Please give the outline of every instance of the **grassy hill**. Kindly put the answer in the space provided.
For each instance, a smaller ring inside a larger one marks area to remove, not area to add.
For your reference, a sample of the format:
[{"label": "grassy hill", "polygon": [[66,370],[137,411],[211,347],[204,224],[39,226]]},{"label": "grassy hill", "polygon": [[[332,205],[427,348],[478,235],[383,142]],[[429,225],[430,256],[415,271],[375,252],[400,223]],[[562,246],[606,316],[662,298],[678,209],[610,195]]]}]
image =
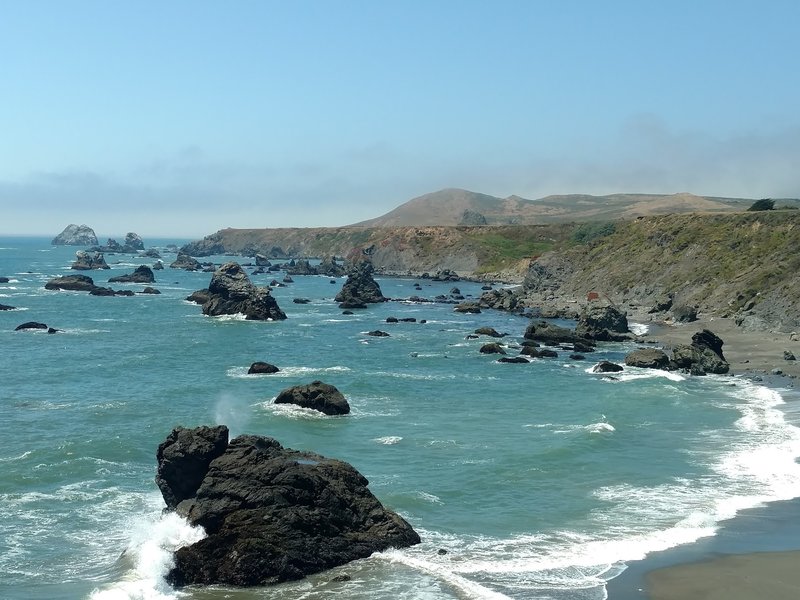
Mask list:
[{"label": "grassy hill", "polygon": [[381,216],[355,225],[365,227],[432,226],[474,225],[476,216],[486,225],[501,225],[516,224],[523,225],[590,220],[613,220],[661,214],[694,212],[705,213],[721,213],[745,210],[754,201],[746,199],[702,197],[687,193],[667,195],[649,194],[617,194],[598,196],[576,194],[551,196],[535,200],[531,200],[516,196],[501,198],[460,189],[449,188],[415,198]]},{"label": "grassy hill", "polygon": [[778,327],[791,329],[800,326],[800,210],[781,210],[713,215],[667,215],[617,222],[612,231],[566,249],[541,257],[537,268],[559,273],[558,293],[581,297],[593,290],[619,302],[635,302],[645,305],[666,294],[673,294],[676,304],[692,305],[713,314],[737,314],[744,311]]}]

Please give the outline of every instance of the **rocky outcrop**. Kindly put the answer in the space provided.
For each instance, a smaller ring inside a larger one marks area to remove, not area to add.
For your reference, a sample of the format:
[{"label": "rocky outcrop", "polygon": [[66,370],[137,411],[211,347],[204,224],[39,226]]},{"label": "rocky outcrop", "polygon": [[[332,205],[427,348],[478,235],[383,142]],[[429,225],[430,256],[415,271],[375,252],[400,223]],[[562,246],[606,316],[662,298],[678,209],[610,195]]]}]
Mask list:
[{"label": "rocky outcrop", "polygon": [[498,338],[504,337],[508,334],[497,332],[494,328],[490,327],[480,327],[474,331],[474,334],[479,335],[484,335],[489,337]]},{"label": "rocky outcrop", "polygon": [[273,438],[250,435],[239,436],[228,443],[228,428],[220,426],[193,429],[175,428],[157,450],[158,470],[156,480],[169,510],[173,510],[205,529],[207,536],[199,542],[176,551],[174,565],[167,578],[173,585],[214,584],[249,586],[272,584],[301,578],[394,547],[405,547],[419,543],[420,539],[408,523],[396,514],[384,508],[367,487],[368,481],[349,464],[312,453],[285,449]]},{"label": "rocky outcrop", "polygon": [[382,295],[380,287],[375,281],[372,275],[374,271],[372,264],[368,261],[364,261],[353,267],[350,271],[347,279],[339,293],[335,296],[335,301],[340,303],[340,308],[359,308],[367,304],[384,302],[389,300]]},{"label": "rocky outcrop", "polygon": [[144,244],[140,236],[132,232],[127,233],[123,244],[121,244],[113,238],[109,238],[104,246],[95,246],[90,250],[105,253],[124,253],[135,254],[144,251]]},{"label": "rocky outcrop", "polygon": [[294,404],[301,407],[316,410],[328,415],[344,415],[350,412],[349,404],[343,395],[336,387],[317,380],[310,384],[294,386],[283,390],[279,393],[274,402],[276,404]]},{"label": "rocky outcrop", "polygon": [[2,304],[0,304],[0,311],[5,311],[16,310],[16,307],[8,305]]},{"label": "rocky outcrop", "polygon": [[665,370],[669,368],[670,360],[667,354],[661,350],[653,348],[639,348],[627,354],[624,360],[626,365],[635,367]]},{"label": "rocky outcrop", "polygon": [[505,350],[501,344],[495,342],[491,342],[481,346],[479,352],[483,354],[506,354]]},{"label": "rocky outcrop", "polygon": [[277,366],[263,361],[257,361],[252,363],[248,370],[248,374],[273,374],[279,372],[280,370]]},{"label": "rocky outcrop", "polygon": [[155,282],[154,274],[151,268],[145,265],[143,265],[136,268],[133,273],[110,278],[107,282],[114,283],[114,282],[121,283],[151,283]]},{"label": "rocky outcrop", "polygon": [[573,344],[580,344],[584,346],[593,345],[591,341],[577,334],[572,330],[552,324],[546,321],[532,321],[527,327],[523,337],[527,340],[533,340],[545,343],[553,343],[558,344],[562,343]]},{"label": "rocky outcrop", "polygon": [[488,290],[480,296],[480,302],[482,306],[498,310],[511,311],[517,311],[522,308],[520,291],[506,288]]},{"label": "rocky outcrop", "polygon": [[98,241],[94,231],[86,225],[82,225],[70,224],[59,234],[51,241],[51,245],[74,245],[87,246],[96,245]]},{"label": "rocky outcrop", "polygon": [[270,290],[265,287],[257,287],[252,284],[243,268],[237,262],[228,262],[219,267],[214,273],[209,286],[207,299],[203,302],[202,307],[203,314],[210,316],[217,316],[229,314],[243,314],[247,320],[281,320],[286,319],[286,315],[279,307],[276,301],[270,294]]},{"label": "rocky outcrop", "polygon": [[696,375],[701,375],[709,373],[716,374],[723,374],[728,372],[730,368],[722,353],[722,347],[724,343],[721,339],[708,329],[704,329],[700,332],[693,334],[691,345],[680,345],[673,348],[670,364],[670,368],[683,370]]},{"label": "rocky outcrop", "polygon": [[181,252],[179,252],[174,262],[170,264],[170,268],[178,269],[182,269],[190,271],[201,270],[202,266],[199,261],[198,261],[188,254]]},{"label": "rocky outcrop", "polygon": [[137,234],[133,232],[127,232],[124,243],[124,247],[132,249],[135,251],[144,251],[145,247],[142,238]]},{"label": "rocky outcrop", "polygon": [[94,254],[84,251],[78,251],[76,254],[76,259],[71,266],[72,269],[79,270],[111,269],[106,262],[103,254],[99,252],[94,252]]},{"label": "rocky outcrop", "polygon": [[49,290],[58,290],[85,291],[89,292],[96,287],[92,278],[84,275],[67,275],[54,278],[47,282],[44,287]]},{"label": "rocky outcrop", "polygon": [[575,333],[580,336],[589,339],[600,341],[624,341],[630,339],[627,335],[629,328],[626,314],[613,306],[594,306],[587,307],[581,314],[576,325]]}]

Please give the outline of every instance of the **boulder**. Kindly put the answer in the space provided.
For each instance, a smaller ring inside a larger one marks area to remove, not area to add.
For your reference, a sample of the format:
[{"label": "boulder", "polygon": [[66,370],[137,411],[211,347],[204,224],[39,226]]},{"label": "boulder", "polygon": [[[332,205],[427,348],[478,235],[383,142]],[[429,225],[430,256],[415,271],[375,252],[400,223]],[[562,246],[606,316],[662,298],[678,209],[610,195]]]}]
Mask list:
[{"label": "boulder", "polygon": [[179,252],[174,262],[170,264],[170,268],[182,269],[190,271],[201,270],[202,266],[199,262],[188,254],[187,253]]},{"label": "boulder", "polygon": [[408,523],[396,514],[384,508],[367,487],[368,481],[348,463],[318,455],[284,448],[273,438],[245,434],[228,442],[228,428],[220,426],[215,428],[175,429],[158,448],[158,484],[168,508],[187,518],[191,524],[202,526],[208,535],[200,541],[175,551],[174,565],[166,577],[172,585],[217,584],[232,586],[256,586],[294,580],[391,548],[401,548],[419,543],[420,539]]},{"label": "boulder", "polygon": [[152,268],[154,271],[157,270],[163,270],[164,268],[163,263],[160,259],[153,264]]},{"label": "boulder", "polygon": [[687,305],[681,305],[677,306],[673,306],[671,311],[673,319],[678,322],[692,322],[698,320],[698,312],[696,307]]},{"label": "boulder", "polygon": [[350,406],[346,399],[336,387],[317,380],[310,384],[294,386],[283,390],[279,393],[274,402],[276,404],[283,404],[288,403],[297,405],[301,407],[316,410],[328,415],[341,415],[350,413]]},{"label": "boulder", "polygon": [[248,370],[248,374],[271,374],[279,372],[280,370],[278,367],[269,363],[261,361],[256,362],[252,363]]},{"label": "boulder", "polygon": [[161,294],[160,290],[148,286],[143,289],[141,293],[144,294],[154,295],[158,295]]},{"label": "boulder", "polygon": [[47,324],[32,321],[28,322],[18,325],[15,329],[15,331],[19,331],[33,329],[42,329],[47,330],[48,328]]},{"label": "boulder", "polygon": [[784,360],[789,361],[796,361],[796,358],[793,352],[789,350],[784,350],[783,352],[783,356]]},{"label": "boulder", "polygon": [[256,253],[255,258],[255,263],[257,267],[270,267],[272,264],[267,257],[260,253]]},{"label": "boulder", "polygon": [[386,332],[379,330],[376,330],[367,332],[368,337],[369,336],[378,337],[390,337],[390,334]]},{"label": "boulder", "polygon": [[159,252],[154,248],[150,248],[142,252],[141,256],[160,260],[162,258]]},{"label": "boulder", "polygon": [[670,360],[667,354],[661,350],[652,348],[640,348],[628,353],[625,357],[625,365],[643,368],[669,370]]},{"label": "boulder", "polygon": [[308,304],[311,302],[310,299],[306,298],[296,297],[297,298],[293,298],[292,302],[296,304]]},{"label": "boulder", "polygon": [[340,308],[352,308],[365,304],[385,302],[388,299],[383,296],[379,286],[372,277],[374,270],[372,262],[364,261],[353,267],[349,272],[348,277],[339,293],[335,296],[335,301],[340,303]]},{"label": "boulder", "polygon": [[209,301],[211,296],[208,289],[204,289],[202,290],[197,290],[184,299],[189,302],[191,302],[202,305]]},{"label": "boulder", "polygon": [[151,283],[155,282],[154,274],[151,268],[145,265],[143,265],[138,267],[130,274],[113,277],[107,281],[111,283]]},{"label": "boulder", "polygon": [[16,310],[16,307],[8,305],[0,304],[0,311],[3,311]]},{"label": "boulder", "polygon": [[708,373],[723,374],[729,372],[729,365],[722,353],[723,341],[709,330],[705,329],[693,336],[691,345],[678,345],[673,348],[670,364],[670,368],[683,370],[692,374],[704,374]]},{"label": "boulder", "polygon": [[71,245],[90,246],[95,245],[99,242],[94,231],[86,225],[82,225],[70,224],[59,234],[51,241],[51,245]]},{"label": "boulder", "polygon": [[52,290],[89,291],[96,287],[91,277],[83,275],[67,275],[53,278],[45,284],[45,289]]},{"label": "boulder", "polygon": [[480,305],[497,310],[510,311],[518,311],[520,307],[520,291],[506,288],[496,289],[483,293],[480,297]]},{"label": "boulder", "polygon": [[270,293],[269,288],[257,287],[252,284],[243,268],[237,262],[228,262],[219,267],[213,274],[208,290],[208,297],[202,306],[203,315],[212,316],[218,316],[228,314],[244,314],[247,320],[284,320],[286,316]]},{"label": "boulder", "polygon": [[6,284],[4,283],[9,283],[9,281],[10,281],[8,277],[0,277],[0,283]]},{"label": "boulder", "polygon": [[593,366],[592,372],[596,373],[600,373],[617,372],[623,371],[623,367],[615,363],[608,361],[602,361]]},{"label": "boulder", "polygon": [[574,332],[579,336],[599,341],[625,341],[629,336],[621,335],[629,332],[627,314],[612,306],[601,306],[594,305],[587,307],[580,315]]},{"label": "boulder", "polygon": [[593,346],[592,342],[581,336],[576,334],[573,330],[555,325],[546,321],[532,321],[527,327],[523,337],[528,340],[533,340],[546,343],[554,343],[558,344],[562,343],[573,344],[578,343],[584,346]]},{"label": "boulder", "polygon": [[79,270],[111,269],[106,262],[103,254],[99,252],[95,252],[94,254],[84,251],[78,251],[76,254],[76,259],[71,266],[72,269]]},{"label": "boulder", "polygon": [[480,305],[474,302],[465,302],[455,306],[453,310],[458,313],[473,314],[480,314],[481,310]]},{"label": "boulder", "polygon": [[528,364],[530,361],[522,356],[510,357],[503,356],[496,361],[502,363],[517,363],[521,364],[523,363]]}]

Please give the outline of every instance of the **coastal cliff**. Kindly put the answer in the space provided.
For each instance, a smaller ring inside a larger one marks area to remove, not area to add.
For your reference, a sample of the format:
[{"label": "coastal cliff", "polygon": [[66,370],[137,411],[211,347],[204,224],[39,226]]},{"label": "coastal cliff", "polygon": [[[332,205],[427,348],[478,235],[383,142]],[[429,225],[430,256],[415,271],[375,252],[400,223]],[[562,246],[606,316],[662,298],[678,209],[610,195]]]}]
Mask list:
[{"label": "coastal cliff", "polygon": [[714,315],[736,317],[743,327],[791,330],[800,326],[800,210],[779,210],[720,214],[673,214],[625,220],[519,226],[429,227],[353,227],[305,229],[225,229],[182,248],[191,255],[233,254],[287,257],[335,255],[353,259],[368,254],[376,271],[415,275],[449,269],[463,276],[523,283],[521,294],[532,302],[557,297],[584,299],[592,292],[616,302],[656,306],[663,302]]}]

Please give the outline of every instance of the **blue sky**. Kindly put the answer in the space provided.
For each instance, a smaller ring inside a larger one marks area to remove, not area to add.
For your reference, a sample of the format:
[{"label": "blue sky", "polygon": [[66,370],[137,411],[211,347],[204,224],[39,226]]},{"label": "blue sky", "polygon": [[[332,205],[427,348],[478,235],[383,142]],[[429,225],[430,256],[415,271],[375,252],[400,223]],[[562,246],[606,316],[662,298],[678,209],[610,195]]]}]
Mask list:
[{"label": "blue sky", "polygon": [[199,237],[225,227],[336,226],[378,216],[412,197],[447,187],[460,187],[498,196],[537,198],[553,193],[677,192],[758,198],[800,196],[800,58],[797,30],[800,2],[790,1],[470,1],[156,1],[0,0],[0,233],[59,233],[69,222],[87,223],[102,237],[135,231],[141,235]]}]

